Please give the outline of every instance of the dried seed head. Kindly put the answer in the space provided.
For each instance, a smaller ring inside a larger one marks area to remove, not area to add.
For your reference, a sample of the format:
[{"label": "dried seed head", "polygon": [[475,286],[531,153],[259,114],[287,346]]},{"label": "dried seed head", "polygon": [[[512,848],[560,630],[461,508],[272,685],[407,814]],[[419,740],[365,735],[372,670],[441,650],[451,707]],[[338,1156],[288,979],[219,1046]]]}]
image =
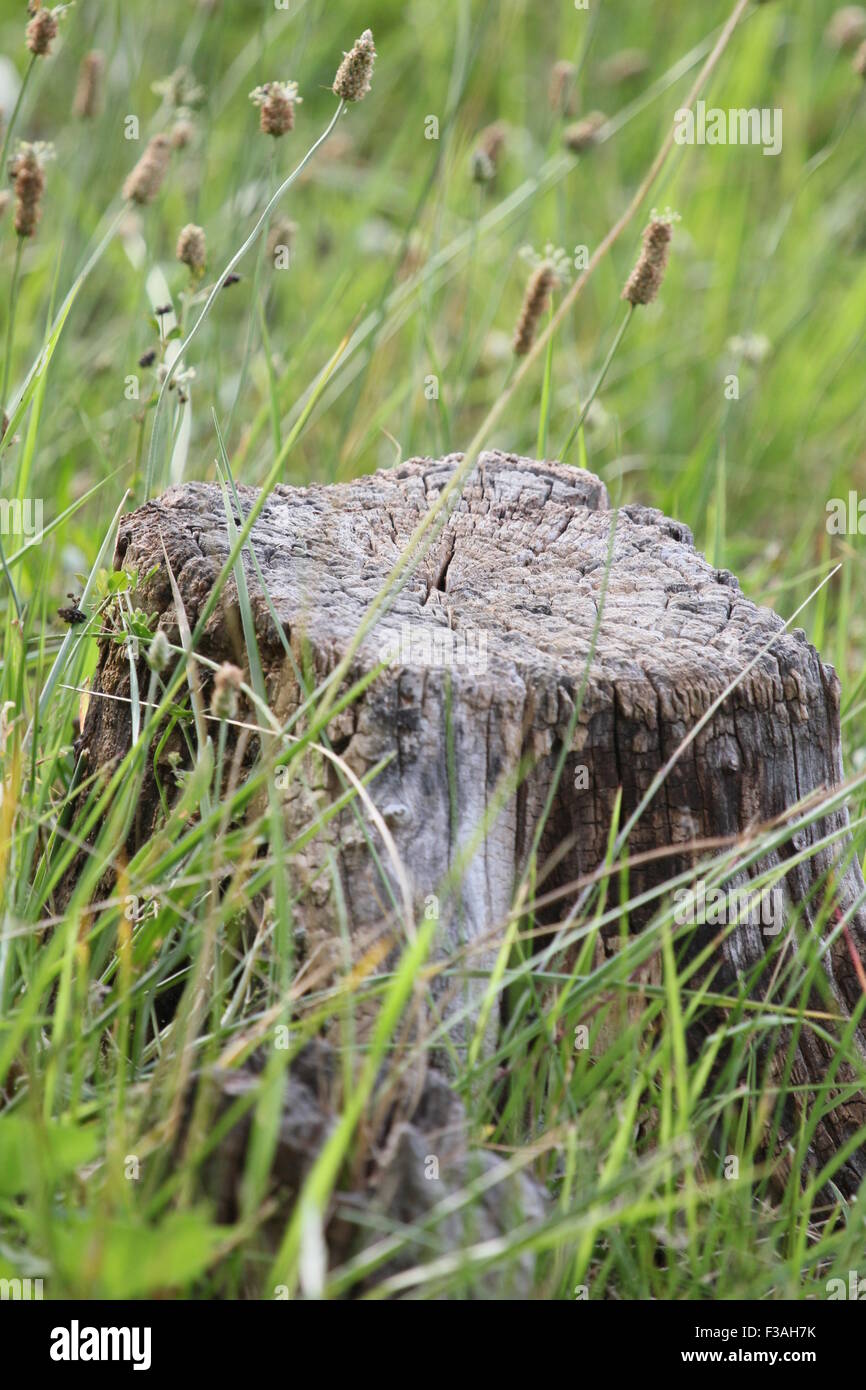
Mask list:
[{"label": "dried seed head", "polygon": [[602,80],[610,85],[618,85],[634,79],[642,75],[649,68],[649,59],[647,55],[642,49],[630,48],[616,53],[602,65],[601,72]]},{"label": "dried seed head", "polygon": [[336,95],[346,102],[358,102],[371,90],[371,79],[376,53],[372,32],[368,29],[359,37],[350,51],[346,52],[336,74],[332,89]]},{"label": "dried seed head", "polygon": [[520,254],[534,266],[523,300],[512,344],[514,356],[523,358],[534,342],[538,329],[538,323],[548,304],[551,294],[567,279],[566,262],[566,253],[546,245],[544,259],[540,259],[530,246],[524,246]]},{"label": "dried seed head", "polygon": [[276,265],[278,257],[284,250],[290,259],[293,250],[298,229],[298,225],[295,221],[279,215],[272,223],[269,230],[267,242],[267,253],[272,263]]},{"label": "dried seed head", "polygon": [[646,305],[654,301],[657,296],[665,273],[673,231],[674,215],[669,213],[659,217],[654,211],[643,235],[643,246],[637,262],[622,291],[621,298],[633,305]]},{"label": "dried seed head", "polygon": [[855,54],[852,65],[855,73],[862,78],[866,79],[866,41],[865,39]]},{"label": "dried seed head", "polygon": [[48,56],[51,46],[58,33],[58,18],[66,6],[60,6],[54,9],[44,9],[40,7],[36,9],[26,28],[26,46],[33,56]]},{"label": "dried seed head", "polygon": [[607,117],[601,112],[596,111],[590,113],[579,121],[567,127],[563,133],[563,143],[567,149],[575,153],[580,153],[593,146],[598,142],[600,132],[606,123]]},{"label": "dried seed head", "polygon": [[566,60],[559,60],[554,65],[551,71],[548,93],[549,104],[552,111],[560,116],[572,114],[574,97],[574,88],[577,70],[574,64]]},{"label": "dried seed head", "polygon": [[176,250],[177,260],[188,266],[194,276],[200,276],[205,268],[206,260],[206,239],[204,230],[196,224],[186,224],[179,234]]},{"label": "dried seed head", "polygon": [[834,12],[826,28],[824,37],[828,46],[838,51],[854,49],[866,39],[866,9],[858,5],[847,5]]},{"label": "dried seed head", "polygon": [[494,169],[498,169],[499,163],[505,147],[508,131],[504,122],[498,121],[486,127],[481,133],[479,140],[479,149],[486,155],[493,165]]},{"label": "dried seed head", "polygon": [[44,164],[54,156],[53,147],[42,143],[29,144],[22,141],[10,167],[15,199],[15,209],[14,228],[19,237],[33,237],[41,215],[41,201],[45,185]]},{"label": "dried seed head", "polygon": [[11,203],[12,199],[12,194],[7,190],[2,190],[0,193],[0,219],[1,221]]},{"label": "dried seed head", "polygon": [[171,133],[171,144],[174,149],[181,150],[187,147],[191,142],[195,133],[195,125],[189,117],[183,116],[176,121]]},{"label": "dried seed head", "polygon": [[211,705],[213,713],[220,719],[234,719],[237,713],[238,701],[238,694],[244,673],[236,666],[224,661],[215,674],[212,700]]},{"label": "dried seed head", "polygon": [[493,163],[485,152],[480,148],[473,151],[470,162],[471,179],[478,184],[484,184],[492,181],[496,173],[496,169]]},{"label": "dried seed head", "polygon": [[146,659],[152,670],[158,674],[165,670],[171,658],[171,648],[163,628],[158,628],[146,652]]},{"label": "dried seed head", "polygon": [[771,344],[766,335],[758,333],[746,333],[731,337],[726,344],[728,350],[748,364],[754,366],[760,365],[769,355],[771,351]]},{"label": "dried seed head", "polygon": [[171,142],[164,134],[158,134],[151,138],[144,153],[126,179],[123,190],[124,198],[141,205],[151,202],[159,192],[167,172],[171,154]]},{"label": "dried seed head", "polygon": [[14,188],[16,201],[14,227],[19,237],[33,237],[41,215],[41,201],[45,184],[44,173],[41,165],[32,152],[25,152],[23,148],[13,163]]},{"label": "dried seed head", "polygon": [[186,66],[181,66],[166,77],[158,80],[151,84],[151,90],[162,98],[171,107],[179,112],[186,108],[193,108],[201,104],[206,94],[204,87],[200,85]]},{"label": "dried seed head", "polygon": [[480,184],[490,182],[496,175],[507,138],[507,128],[503,122],[495,122],[482,130],[479,136],[478,143],[471,156],[470,167],[473,181]]},{"label": "dried seed head", "polygon": [[73,103],[73,114],[80,119],[91,119],[97,115],[101,107],[102,81],[105,65],[104,55],[99,51],[95,50],[85,55],[81,62],[75,96]]},{"label": "dried seed head", "polygon": [[294,108],[296,104],[301,104],[303,99],[298,96],[298,87],[296,82],[278,82],[274,81],[255,88],[250,94],[251,101],[260,107],[260,127],[262,132],[276,138],[292,130],[294,126]]},{"label": "dried seed head", "polygon": [[520,247],[519,256],[534,270],[545,264],[549,265],[552,269],[554,274],[554,288],[558,288],[563,285],[568,283],[571,277],[572,263],[568,255],[562,247],[557,247],[549,241],[544,247],[542,252],[538,252],[529,244]]}]

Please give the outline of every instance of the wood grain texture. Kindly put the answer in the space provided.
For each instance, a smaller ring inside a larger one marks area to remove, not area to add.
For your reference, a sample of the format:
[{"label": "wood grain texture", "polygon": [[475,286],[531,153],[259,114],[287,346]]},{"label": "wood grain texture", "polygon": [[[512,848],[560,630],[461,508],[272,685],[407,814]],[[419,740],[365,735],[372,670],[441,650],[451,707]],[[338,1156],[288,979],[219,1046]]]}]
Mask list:
[{"label": "wood grain texture", "polygon": [[[838,680],[800,631],[786,632],[779,616],[748,601],[733,574],[715,569],[695,550],[687,527],[639,504],[612,511],[602,482],[579,469],[492,452],[482,455],[447,522],[356,655],[349,679],[365,674],[389,654],[392,664],[328,728],[334,748],[359,777],[387,759],[371,790],[409,874],[419,913],[432,893],[439,898],[438,958],[490,968],[585,676],[587,685],[541,844],[540,860],[567,845],[546,889],[593,870],[603,858],[618,788],[627,817],[689,729],[770,639],[774,642],[683,754],[629,838],[632,855],[674,845],[677,853],[632,869],[631,893],[649,890],[694,861],[687,844],[697,837],[731,836],[783,814],[815,789],[833,787],[842,779]],[[294,657],[288,660],[248,554],[245,563],[270,707],[281,721],[291,717],[302,697],[297,667],[319,681],[332,671],[414,530],[451,475],[457,459],[417,460],[347,484],[274,489],[252,531],[251,542]],[[383,932],[396,942],[400,926],[388,893],[395,879],[373,830],[374,857],[357,813],[347,809],[292,865],[302,955],[324,973],[346,965],[336,919],[334,863],[358,958]],[[178,641],[164,546],[192,626],[230,549],[222,497],[216,485],[179,486],[122,520],[115,562],[146,572],[159,567],[136,600]],[[836,903],[845,912],[865,891],[857,862],[844,864],[845,842],[790,867],[782,883],[787,913],[796,905],[808,930],[817,918],[822,879],[836,867]],[[341,786],[333,765],[312,755],[283,794],[288,833],[297,833]],[[92,765],[106,766],[129,746],[129,714],[123,702],[93,698],[84,734]],[[764,958],[768,944],[760,925],[741,924],[716,952],[714,988],[724,991]],[[458,1045],[471,1029],[485,981],[446,970],[434,984],[435,1008],[451,1019]],[[246,665],[236,591],[231,582],[204,635],[203,655]],[[814,1002],[847,1018],[861,993],[847,946],[838,937],[826,952],[827,997]],[[866,1114],[859,1096],[822,1119],[812,1148],[816,1160],[836,1150]],[[832,1059],[833,1047],[803,1032],[790,1085],[817,1083]],[[104,646],[94,690],[129,695],[128,661],[121,647]],[[787,858],[847,823],[842,810],[779,849]],[[153,785],[144,788],[136,837],[149,836],[159,820]],[[863,1152],[856,1150],[836,1180],[850,1192],[866,1170]],[[587,668],[614,524],[612,560],[595,655]],[[849,927],[860,956],[866,958],[866,917],[858,910]],[[717,927],[697,925],[691,949],[696,952],[715,936]],[[719,1019],[708,1014],[691,1031],[693,1047]],[[455,892],[442,888],[464,854]],[[797,1130],[793,1102],[780,1141]],[[523,764],[529,768],[516,791],[503,795]],[[629,924],[637,931],[647,918],[637,911]],[[244,510],[256,493],[239,489]],[[552,924],[570,905],[549,909]]]}]

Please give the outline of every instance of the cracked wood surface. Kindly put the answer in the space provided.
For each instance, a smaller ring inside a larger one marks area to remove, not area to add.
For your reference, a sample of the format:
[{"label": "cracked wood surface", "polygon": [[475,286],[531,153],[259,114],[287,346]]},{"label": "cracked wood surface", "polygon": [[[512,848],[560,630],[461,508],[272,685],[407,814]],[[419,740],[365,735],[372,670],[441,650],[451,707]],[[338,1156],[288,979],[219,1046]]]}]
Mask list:
[{"label": "cracked wood surface", "polygon": [[[689,746],[629,837],[632,855],[674,844],[682,850],[631,870],[632,895],[651,889],[694,861],[687,842],[700,837],[731,836],[783,814],[802,798],[842,780],[838,680],[800,631],[785,632],[779,616],[748,601],[733,574],[713,568],[695,549],[687,527],[641,505],[611,511],[603,483],[579,469],[492,452],[482,455],[450,517],[354,658],[350,680],[389,658],[390,666],[328,727],[333,746],[359,777],[388,760],[370,788],[408,871],[420,912],[432,893],[439,897],[438,957],[484,971],[494,961],[512,894],[539,822],[585,674],[586,690],[541,844],[539,862],[566,845],[545,890],[594,870],[604,855],[618,788],[624,821],[687,732],[772,636],[773,644]],[[275,488],[252,530],[251,543],[294,657],[287,658],[248,552],[244,559],[270,708],[284,722],[301,701],[298,666],[320,681],[334,668],[412,533],[453,472],[456,457],[414,461],[343,485]],[[396,938],[392,877],[374,832],[349,808],[291,863],[301,958],[314,981],[347,964],[336,916],[335,863],[357,960],[385,930]],[[173,487],[122,521],[115,563],[155,573],[136,598],[177,643],[178,635],[163,543],[192,627],[230,550],[222,494],[214,484]],[[342,789],[333,767],[312,756],[283,792],[288,833],[297,833]],[[92,765],[107,765],[130,744],[129,711],[123,702],[91,699],[84,735]],[[816,886],[844,854],[844,843],[790,867],[783,882],[786,909],[797,904],[807,931],[818,913]],[[453,970],[436,980],[433,991],[458,1043],[472,1024],[486,981]],[[761,961],[767,950],[760,923],[733,930],[715,955],[714,989],[723,990]],[[204,656],[246,666],[236,590],[232,580],[205,630]],[[861,989],[843,938],[826,952],[827,1002],[845,1018],[857,1004]],[[837,1106],[817,1127],[812,1158],[826,1159],[866,1117],[861,1097]],[[803,1030],[790,1085],[817,1083],[834,1056],[831,1046]],[[94,690],[128,696],[129,670],[124,648],[105,644]],[[844,912],[864,891],[857,863],[839,866],[834,900]],[[786,858],[847,822],[842,810],[781,847]],[[159,801],[151,783],[143,790],[138,841],[157,828]],[[595,654],[586,673],[615,518],[612,561]],[[851,1191],[866,1168],[858,1149],[835,1180]],[[866,917],[858,911],[849,928],[861,956],[866,956]],[[697,925],[692,950],[700,951],[719,929]],[[449,896],[441,887],[463,855],[459,888]],[[718,1014],[694,1025],[692,1046],[720,1020]],[[550,924],[561,919],[569,899],[547,910]],[[504,795],[524,763],[529,769],[516,792]],[[783,1136],[797,1132],[793,1111],[783,1125]],[[244,512],[257,494],[238,489]],[[632,931],[648,916],[635,912]]]}]

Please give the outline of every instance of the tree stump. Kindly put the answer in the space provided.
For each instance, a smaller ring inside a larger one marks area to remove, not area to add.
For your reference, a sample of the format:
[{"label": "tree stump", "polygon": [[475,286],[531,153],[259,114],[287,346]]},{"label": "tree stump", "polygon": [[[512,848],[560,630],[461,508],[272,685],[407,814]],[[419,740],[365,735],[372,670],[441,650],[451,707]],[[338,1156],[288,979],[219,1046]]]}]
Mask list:
[{"label": "tree stump", "polygon": [[[405,1091],[395,1106],[392,1091],[380,1111],[387,1117],[355,1166],[356,1184],[334,1202],[327,1226],[328,1263],[332,1267],[376,1243],[383,1219],[404,1231],[427,1220],[432,1221],[438,1247],[450,1251],[502,1237],[522,1222],[537,1225],[545,1219],[547,1191],[526,1171],[510,1172],[503,1158],[471,1146],[469,1128],[463,1105],[444,1077],[431,1068],[410,1097]],[[285,1084],[280,1125],[271,1168],[271,1180],[283,1199],[264,1233],[266,1242],[275,1249],[285,1226],[285,1207],[292,1207],[320,1151],[336,1125],[340,1098],[338,1055],[318,1038],[295,1057]],[[227,1226],[236,1222],[242,1209],[242,1184],[253,1121],[249,1112],[230,1131],[205,1165],[203,1184],[214,1205],[216,1219]],[[535,1257],[526,1252],[513,1261],[480,1271],[466,1297],[525,1299],[533,1297]],[[224,1072],[215,1069],[208,1077],[214,1117],[223,1117],[229,1106],[258,1086],[264,1059],[256,1055],[246,1067]],[[430,1246],[413,1239],[397,1250],[376,1278],[388,1277],[430,1258]],[[434,1214],[444,1189],[450,1194],[484,1178],[479,1202],[468,1210]],[[427,1181],[433,1156],[441,1167],[441,1181]],[[373,1218],[366,1231],[358,1218]]]},{"label": "tree stump", "polygon": [[[492,452],[482,455],[441,531],[353,659],[346,684],[390,663],[328,727],[334,751],[359,778],[386,760],[369,790],[410,878],[416,911],[438,898],[438,958],[467,960],[475,972],[490,967],[566,741],[565,762],[540,841],[538,859],[561,854],[545,890],[589,874],[603,861],[618,790],[625,821],[688,732],[768,642],[772,644],[683,752],[629,835],[631,894],[652,889],[695,862],[694,839],[733,836],[782,816],[809,794],[841,781],[839,681],[799,630],[787,633],[779,616],[746,600],[734,575],[706,563],[685,526],[639,504],[612,511],[602,482],[579,469]],[[270,709],[285,722],[303,701],[298,668],[319,682],[332,672],[415,528],[456,467],[457,458],[418,460],[343,485],[275,488],[251,532],[252,547],[294,658],[288,659],[249,552],[244,560]],[[178,627],[163,545],[192,627],[230,550],[222,493],[214,486],[190,483],[139,509],[121,522],[116,562],[150,577],[136,600],[177,642]],[[298,912],[307,957],[345,968],[329,863],[335,863],[357,959],[397,920],[387,889],[400,897],[396,873],[375,824],[346,809],[290,868],[309,885]],[[866,958],[864,886],[856,858],[845,867],[845,839],[795,863],[792,857],[848,822],[841,808],[775,850],[760,866],[793,860],[781,883],[786,914],[795,906],[810,926],[819,914],[822,882],[832,871],[836,906],[849,917],[850,942]],[[130,744],[130,712],[122,700],[92,698],[84,734],[92,766],[107,764]],[[323,791],[333,799],[341,784],[331,761],[309,759],[283,795],[290,833],[308,824]],[[723,990],[763,960],[768,943],[760,921],[728,932],[714,958],[714,990]],[[231,582],[207,625],[201,653],[246,667],[236,588]],[[838,931],[824,955],[829,994],[843,1019],[857,1006],[861,991],[848,942]],[[473,977],[458,986],[443,974],[433,992],[459,1043],[472,1028],[486,981]],[[819,1123],[812,1149],[816,1162],[838,1149],[866,1115],[866,1104],[842,1103]],[[803,1029],[790,1086],[817,1085],[832,1058],[832,1048]],[[128,697],[129,665],[124,649],[106,644],[93,691]],[[137,838],[150,835],[160,813],[155,788],[143,790]],[[866,1155],[857,1149],[835,1179],[849,1193],[866,1172]],[[691,950],[702,950],[719,928],[697,923]],[[568,896],[547,908],[551,930],[574,902]],[[466,855],[451,891],[442,890],[462,853]],[[782,1141],[798,1123],[792,1100]],[[244,512],[257,494],[240,488]],[[695,1024],[689,1042],[701,1045],[701,1024]],[[639,929],[647,917],[634,913],[629,927]],[[670,845],[672,855],[645,857]],[[852,1080],[843,1066],[836,1083]]]}]

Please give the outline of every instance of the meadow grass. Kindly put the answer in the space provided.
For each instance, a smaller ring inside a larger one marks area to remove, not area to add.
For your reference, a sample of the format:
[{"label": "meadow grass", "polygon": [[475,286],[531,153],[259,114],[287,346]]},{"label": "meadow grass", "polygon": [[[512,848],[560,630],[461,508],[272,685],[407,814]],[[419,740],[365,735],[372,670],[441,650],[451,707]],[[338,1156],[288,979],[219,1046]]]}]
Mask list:
[{"label": "meadow grass", "polygon": [[[360,1121],[383,1064],[408,1065],[396,1041],[407,1001],[430,984],[432,941],[381,838],[382,878],[406,941],[394,971],[316,988],[293,974],[293,858],[347,806],[374,825],[375,769],[360,784],[329,741],[329,720],[360,692],[343,684],[352,652],[287,728],[267,708],[242,556],[255,518],[234,526],[235,487],[345,480],[410,457],[467,450],[463,474],[483,446],[571,459],[602,475],[616,500],[649,502],[688,524],[711,563],[737,572],[747,596],[798,622],[842,677],[846,786],[731,845],[706,847],[700,872],[722,885],[845,801],[862,860],[866,811],[866,685],[860,539],[827,534],[826,501],[864,485],[862,377],[866,271],[862,182],[863,82],[823,39],[831,3],[745,5],[735,33],[718,46],[734,2],[530,6],[527,0],[383,0],[167,6],[77,0],[50,55],[33,60],[11,138],[54,142],[37,235],[19,244],[8,208],[0,224],[0,296],[9,429],[0,443],[0,496],[43,499],[45,536],[2,535],[0,686],[0,1277],[43,1276],[50,1297],[271,1297],[278,1285],[329,1296],[469,1296],[488,1271],[534,1253],[537,1298],[804,1298],[863,1264],[858,1208],[837,1191],[833,1210],[814,1210],[844,1155],[801,1177],[812,1128],[846,1089],[838,1079],[810,1094],[781,1192],[764,1152],[794,1083],[772,1081],[765,1061],[811,1028],[863,1079],[852,1027],[835,1018],[822,972],[831,900],[817,904],[821,940],[794,915],[795,953],[773,944],[774,990],[762,1000],[717,993],[686,956],[667,881],[644,931],[631,935],[626,823],[612,825],[608,858],[597,877],[562,894],[561,929],[551,944],[540,829],[468,1049],[448,1039],[460,1009],[425,1044],[449,1051],[475,1140],[533,1173],[550,1194],[545,1220],[507,1231],[493,1249],[472,1239],[476,1185],[451,1194],[423,1230],[381,1229],[373,1246],[312,1284],[304,1256],[366,1141]],[[196,694],[204,616],[182,633],[171,680],[138,676],[150,635],[130,576],[110,572],[118,516],[173,481],[219,480],[233,549],[208,606],[236,579],[249,668],[243,689],[261,745],[257,764],[222,795],[232,749]],[[268,1178],[286,1066],[327,1019],[342,1028],[343,1111],[275,1247],[262,1230],[275,1213]],[[235,1066],[290,1025],[292,1046],[271,1053],[259,1087],[232,1110],[256,1109],[238,1223],[222,1227],[200,1193],[199,1171],[226,1128],[200,1124],[175,1154],[190,1077],[215,1065]],[[130,654],[133,745],[104,785],[79,758],[73,742],[108,617]],[[701,96],[720,105],[783,108],[783,149],[667,146],[672,119],[709,59]],[[149,138],[180,119],[154,84],[184,65],[203,89],[159,195],[146,207],[125,206],[120,189]],[[165,826],[127,860],[122,854],[154,747],[177,722],[188,744],[189,768],[165,805]],[[526,285],[525,245],[562,247],[576,264],[518,368],[510,346]],[[288,841],[273,786],[277,766],[298,777],[311,750],[334,764],[343,790],[296,841]],[[627,314],[620,298],[652,206],[680,213],[659,300]],[[605,112],[596,144],[570,154],[546,92],[557,59],[575,63],[575,114]],[[370,25],[379,54],[370,96],[340,110],[330,87],[342,52]],[[277,141],[261,134],[248,91],[276,78],[301,85],[294,130]],[[70,115],[79,62],[95,47],[106,55],[105,100],[93,121]],[[191,222],[206,230],[208,266],[200,279],[174,259],[178,232]],[[495,120],[508,126],[493,178],[472,180],[472,153]],[[23,78],[29,62],[20,13],[0,20],[0,43]],[[685,1041],[690,1021],[711,1004],[727,1019],[693,1058]],[[605,61],[626,47],[646,53],[646,71],[614,81]],[[275,269],[266,234],[291,217],[289,266]],[[465,1213],[466,1241],[456,1250],[436,1233],[447,1208]],[[481,1045],[485,1020],[505,998],[507,1023],[493,1052]],[[445,517],[446,497],[400,565],[408,571]],[[356,1043],[353,1020],[366,1004],[378,1018],[369,1046]],[[56,611],[72,591],[88,620],[65,631]],[[411,1241],[425,1256],[397,1275],[387,1261]],[[621,949],[599,957],[600,930],[619,925]],[[456,984],[478,970],[470,953],[447,966]],[[75,864],[78,877],[61,912],[57,898]],[[589,1047],[575,1050],[575,1030],[589,1022]],[[181,1001],[167,1023],[161,1006],[175,992]]]}]

